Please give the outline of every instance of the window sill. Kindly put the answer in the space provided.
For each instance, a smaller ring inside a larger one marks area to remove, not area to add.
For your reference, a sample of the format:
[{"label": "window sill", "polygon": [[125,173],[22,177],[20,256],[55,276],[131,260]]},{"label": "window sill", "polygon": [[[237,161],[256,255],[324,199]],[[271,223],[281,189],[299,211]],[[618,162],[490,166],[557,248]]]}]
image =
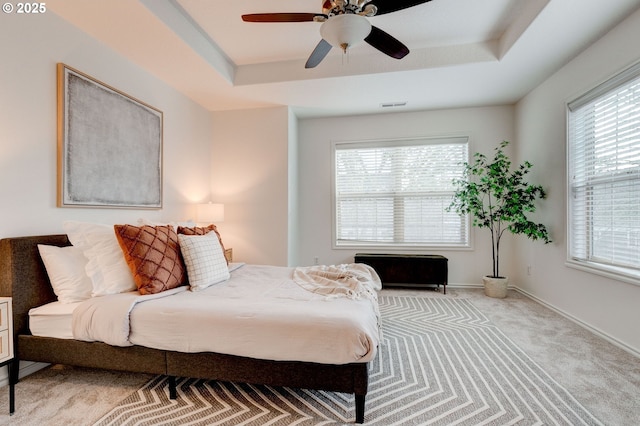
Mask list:
[{"label": "window sill", "polygon": [[632,269],[619,267],[609,266],[586,261],[579,261],[571,259],[566,261],[565,265],[569,267],[590,273],[606,277],[612,279],[640,286],[640,272]]},{"label": "window sill", "polygon": [[470,246],[437,245],[422,246],[395,244],[336,244],[334,243],[332,248],[336,250],[368,250],[377,251],[384,250],[397,252],[402,251],[406,252],[417,251],[421,252],[438,250],[441,251],[470,251],[474,249]]}]

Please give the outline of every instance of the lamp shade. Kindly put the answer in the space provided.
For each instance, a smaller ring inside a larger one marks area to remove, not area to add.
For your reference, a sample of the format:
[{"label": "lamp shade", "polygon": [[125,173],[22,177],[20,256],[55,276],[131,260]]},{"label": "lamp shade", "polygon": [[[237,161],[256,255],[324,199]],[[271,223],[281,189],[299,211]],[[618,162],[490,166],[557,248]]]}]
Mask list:
[{"label": "lamp shade", "polygon": [[322,38],[335,47],[340,47],[345,53],[347,48],[363,41],[371,33],[371,24],[365,17],[353,14],[343,14],[331,17],[321,25],[320,31]]},{"label": "lamp shade", "polygon": [[216,203],[208,203],[204,204],[197,204],[197,222],[202,223],[211,223],[220,222],[224,221],[224,205]]}]

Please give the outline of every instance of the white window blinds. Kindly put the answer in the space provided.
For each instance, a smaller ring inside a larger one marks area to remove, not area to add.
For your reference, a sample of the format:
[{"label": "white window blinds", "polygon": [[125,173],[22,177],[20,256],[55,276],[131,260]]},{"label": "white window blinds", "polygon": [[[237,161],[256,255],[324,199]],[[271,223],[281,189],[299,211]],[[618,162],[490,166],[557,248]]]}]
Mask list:
[{"label": "white window blinds", "polygon": [[569,185],[569,261],[589,262],[595,268],[613,268],[623,274],[640,278],[640,63],[592,90],[568,105]]},{"label": "white window blinds", "polygon": [[335,246],[453,246],[457,247],[468,246],[468,220],[445,210],[451,202],[454,189],[452,185],[453,179],[462,177],[463,165],[468,159],[467,137],[452,138],[353,143],[338,143],[334,144]]}]

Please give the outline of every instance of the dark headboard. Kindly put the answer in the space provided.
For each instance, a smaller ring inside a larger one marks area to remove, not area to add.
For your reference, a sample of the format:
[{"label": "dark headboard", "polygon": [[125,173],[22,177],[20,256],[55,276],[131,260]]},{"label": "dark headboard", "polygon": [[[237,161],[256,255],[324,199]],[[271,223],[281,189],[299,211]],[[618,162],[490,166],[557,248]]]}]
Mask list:
[{"label": "dark headboard", "polygon": [[51,286],[37,247],[38,244],[61,246],[71,245],[66,235],[47,235],[43,236],[34,236],[0,239],[0,296],[7,296],[12,297],[13,321],[14,334],[29,334],[28,327],[28,313],[29,309],[57,300]]}]

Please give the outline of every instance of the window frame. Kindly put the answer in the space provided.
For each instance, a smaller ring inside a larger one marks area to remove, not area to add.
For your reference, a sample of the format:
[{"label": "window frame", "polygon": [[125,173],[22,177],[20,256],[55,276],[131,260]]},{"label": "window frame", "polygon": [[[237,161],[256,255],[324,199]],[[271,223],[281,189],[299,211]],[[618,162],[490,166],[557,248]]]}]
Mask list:
[{"label": "window frame", "polygon": [[[572,112],[594,101],[605,97],[618,90],[624,85],[640,78],[640,62],[637,62],[612,76],[596,86],[566,103],[566,192],[567,196],[566,223],[566,266],[597,275],[633,284],[640,285],[640,264],[635,267],[628,267],[594,261],[587,258],[583,259],[575,256],[573,250],[575,238],[573,234],[574,213],[572,209],[573,202],[571,198],[573,193],[572,174],[574,167],[573,163],[572,130],[571,116]],[[588,239],[585,244],[592,244],[593,240]]]},{"label": "window frame", "polygon": [[395,243],[350,242],[339,244],[337,232],[338,228],[336,178],[336,156],[340,146],[346,146],[350,148],[365,147],[388,147],[412,144],[421,145],[428,141],[434,144],[441,142],[465,143],[467,147],[467,157],[463,160],[468,163],[471,146],[471,137],[467,134],[448,134],[450,135],[403,138],[371,139],[367,140],[331,141],[331,211],[332,223],[331,230],[332,248],[338,250],[363,250],[420,251],[436,250],[443,251],[473,251],[474,232],[472,232],[471,221],[467,214],[462,220],[466,222],[467,238],[466,244],[462,245],[440,244]]}]

